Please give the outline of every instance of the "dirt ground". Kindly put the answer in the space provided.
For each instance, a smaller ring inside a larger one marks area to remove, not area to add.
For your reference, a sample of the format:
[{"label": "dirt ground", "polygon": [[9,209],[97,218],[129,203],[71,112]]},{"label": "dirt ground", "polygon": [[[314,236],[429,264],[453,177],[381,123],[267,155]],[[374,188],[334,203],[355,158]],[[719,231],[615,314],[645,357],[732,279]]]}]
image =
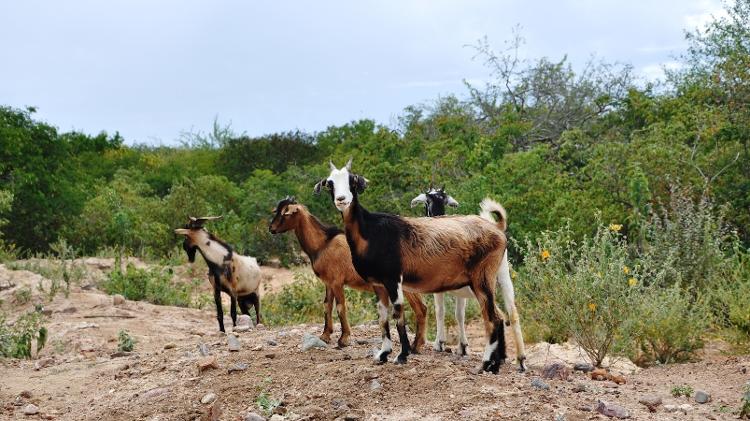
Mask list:
[{"label": "dirt ground", "polygon": [[[218,333],[214,311],[159,306],[130,301],[114,306],[113,298],[90,287],[75,288],[68,298],[59,295],[45,306],[50,334],[47,347],[33,360],[0,360],[0,419],[117,420],[179,420],[208,419],[212,409],[216,420],[242,420],[246,412],[264,413],[258,406],[259,394],[281,402],[276,419],[362,419],[416,420],[427,419],[561,419],[574,420],[607,419],[593,410],[600,399],[626,408],[633,419],[736,419],[743,385],[750,379],[750,356],[734,356],[723,353],[721,344],[712,344],[699,362],[650,368],[626,373],[626,385],[591,380],[582,373],[572,373],[570,380],[545,380],[550,390],[538,390],[531,385],[545,363],[556,358],[554,349],[545,345],[530,346],[530,371],[518,374],[514,363],[505,364],[498,375],[477,374],[483,343],[479,323],[470,325],[470,356],[466,358],[432,351],[429,346],[421,354],[411,356],[407,365],[375,365],[370,354],[379,344],[379,330],[374,323],[354,327],[352,345],[341,350],[331,347],[301,351],[303,334],[320,334],[321,324],[280,327],[259,327],[239,334],[241,351],[229,352],[225,335]],[[2,308],[11,318],[33,306],[33,301],[21,307],[13,302],[13,291],[25,285],[33,288],[45,279],[27,271],[11,271],[0,264],[0,286],[16,284],[1,291]],[[662,406],[653,414],[637,400],[648,394],[661,396],[665,404],[691,404],[689,413],[667,413]],[[712,401],[701,406],[688,398],[671,398],[671,387],[685,384],[712,394]],[[134,354],[117,355],[117,331],[127,329],[137,341]],[[197,345],[206,343],[218,367],[199,372],[198,365],[202,358]],[[292,279],[290,272],[273,268],[274,289]],[[38,415],[24,416],[21,410],[30,402],[40,407]],[[214,403],[202,404],[200,399],[210,392],[218,396]],[[512,335],[507,336],[509,357],[514,358]],[[229,368],[242,362],[248,366],[242,371],[230,372]]]}]

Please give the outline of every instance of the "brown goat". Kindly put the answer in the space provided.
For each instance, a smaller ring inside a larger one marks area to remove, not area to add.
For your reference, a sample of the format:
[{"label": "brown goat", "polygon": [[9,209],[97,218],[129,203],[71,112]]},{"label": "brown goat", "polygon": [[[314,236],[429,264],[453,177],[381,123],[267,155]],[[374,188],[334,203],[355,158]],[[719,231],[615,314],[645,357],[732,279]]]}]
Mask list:
[{"label": "brown goat", "polygon": [[[343,231],[334,226],[328,226],[319,221],[305,206],[297,203],[293,197],[287,197],[279,202],[274,211],[274,216],[269,226],[269,231],[274,234],[283,233],[293,229],[303,250],[309,257],[315,275],[322,280],[326,287],[324,332],[319,338],[328,343],[333,330],[332,309],[335,298],[337,311],[341,324],[342,333],[337,343],[342,347],[348,345],[351,331],[348,321],[344,292],[344,285],[360,291],[374,292],[382,304],[387,305],[389,298],[386,289],[379,285],[366,282],[354,269],[350,250]],[[417,327],[416,336],[412,345],[415,352],[420,350],[425,341],[424,335],[427,309],[419,294],[406,292],[405,297],[409,302],[415,314]]]}]

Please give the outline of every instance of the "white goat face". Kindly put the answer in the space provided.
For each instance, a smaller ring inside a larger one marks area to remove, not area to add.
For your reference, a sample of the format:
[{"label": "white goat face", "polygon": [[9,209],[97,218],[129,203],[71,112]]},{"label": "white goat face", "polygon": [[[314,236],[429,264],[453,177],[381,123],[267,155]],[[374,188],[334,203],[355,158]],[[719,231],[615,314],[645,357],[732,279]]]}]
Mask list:
[{"label": "white goat face", "polygon": [[340,169],[332,169],[327,179],[328,184],[332,190],[332,195],[334,202],[334,204],[338,210],[342,212],[348,208],[352,201],[354,196],[351,190],[349,181],[350,175],[348,168],[344,167]]},{"label": "white goat face", "polygon": [[320,192],[321,187],[325,187],[330,191],[333,202],[336,207],[340,212],[344,212],[352,203],[356,194],[361,193],[366,189],[367,181],[364,177],[351,173],[351,166],[352,160],[350,159],[346,165],[339,170],[331,161],[330,166],[330,173],[328,177],[317,183],[314,190],[316,194]]}]

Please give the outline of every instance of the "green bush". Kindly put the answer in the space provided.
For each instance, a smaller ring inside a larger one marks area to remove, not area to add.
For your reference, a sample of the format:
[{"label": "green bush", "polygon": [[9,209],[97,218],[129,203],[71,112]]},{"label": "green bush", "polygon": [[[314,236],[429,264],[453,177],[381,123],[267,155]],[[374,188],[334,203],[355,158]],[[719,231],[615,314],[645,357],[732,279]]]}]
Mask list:
[{"label": "green bush", "polygon": [[123,352],[129,352],[133,351],[134,347],[135,347],[136,341],[126,330],[121,329],[118,333],[118,351]]},{"label": "green bush", "polygon": [[717,321],[720,326],[736,329],[746,341],[750,332],[750,286],[750,253],[737,245],[727,260],[723,275],[714,290],[708,292],[711,304]]},{"label": "green bush", "polygon": [[121,294],[127,299],[137,301],[146,301],[154,304],[187,307],[193,303],[192,298],[199,285],[198,280],[188,284],[173,281],[173,272],[171,268],[164,269],[160,268],[139,269],[129,263],[123,273],[119,258],[115,262],[115,267],[101,285],[102,290],[110,294]]},{"label": "green bush", "polygon": [[22,305],[26,304],[31,301],[32,296],[32,292],[30,288],[26,287],[22,287],[14,292],[14,297],[16,304]]},{"label": "green bush", "polygon": [[32,347],[35,343],[36,354],[45,346],[48,333],[46,328],[43,324],[44,320],[42,314],[37,311],[32,311],[21,316],[11,325],[8,324],[4,315],[0,315],[0,356],[14,358],[31,358],[32,354]]},{"label": "green bush", "polygon": [[649,288],[643,296],[642,301],[637,305],[630,329],[633,333],[636,350],[631,356],[634,361],[640,365],[646,365],[656,361],[660,363],[670,363],[686,361],[692,358],[695,351],[703,347],[703,342],[701,337],[710,324],[709,312],[707,307],[701,302],[695,302],[689,293],[684,290],[679,284],[664,288]]},{"label": "green bush", "polygon": [[616,229],[601,225],[593,237],[586,237],[578,244],[571,240],[570,230],[566,227],[556,232],[544,233],[535,245],[528,240],[524,249],[526,254],[523,281],[519,286],[519,293],[524,296],[525,316],[534,318],[554,328],[556,338],[561,339],[571,337],[586,353],[594,365],[600,366],[604,358],[612,351],[620,351],[628,343],[629,333],[626,322],[633,316],[636,305],[643,296],[643,288],[636,271],[628,256],[627,245]]}]

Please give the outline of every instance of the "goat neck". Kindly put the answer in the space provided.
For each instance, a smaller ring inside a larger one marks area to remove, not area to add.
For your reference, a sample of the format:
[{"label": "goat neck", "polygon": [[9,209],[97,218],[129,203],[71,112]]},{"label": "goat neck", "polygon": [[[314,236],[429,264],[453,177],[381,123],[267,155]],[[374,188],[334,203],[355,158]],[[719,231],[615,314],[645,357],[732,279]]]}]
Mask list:
[{"label": "goat neck", "polygon": [[325,228],[321,222],[304,208],[300,207],[299,214],[299,220],[294,229],[295,234],[304,252],[313,260],[317,255],[326,245],[328,236]]}]

